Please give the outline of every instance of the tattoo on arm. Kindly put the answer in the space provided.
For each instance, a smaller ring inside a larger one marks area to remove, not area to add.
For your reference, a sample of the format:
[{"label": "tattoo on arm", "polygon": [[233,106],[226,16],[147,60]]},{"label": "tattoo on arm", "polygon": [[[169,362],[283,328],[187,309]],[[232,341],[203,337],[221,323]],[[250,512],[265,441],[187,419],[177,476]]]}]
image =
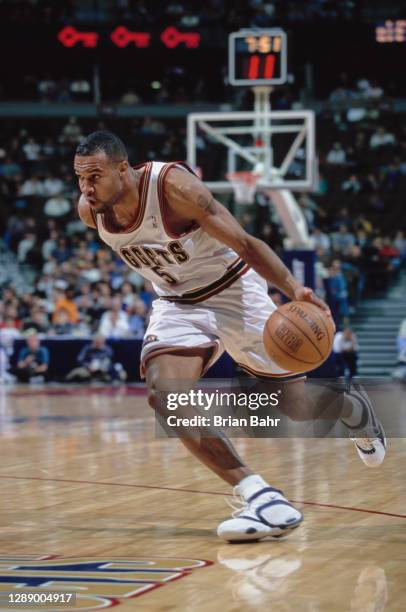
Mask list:
[{"label": "tattoo on arm", "polygon": [[197,198],[197,204],[202,211],[207,212],[213,211],[214,207],[214,200],[211,194],[209,193],[207,194],[199,194]]}]

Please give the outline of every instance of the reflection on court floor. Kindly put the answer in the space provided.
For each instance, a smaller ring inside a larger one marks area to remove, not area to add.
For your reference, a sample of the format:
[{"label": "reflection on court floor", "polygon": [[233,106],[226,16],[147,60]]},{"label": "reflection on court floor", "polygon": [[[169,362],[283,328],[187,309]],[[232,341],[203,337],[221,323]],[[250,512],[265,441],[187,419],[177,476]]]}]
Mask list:
[{"label": "reflection on court floor", "polygon": [[240,453],[275,486],[281,487],[305,514],[305,523],[286,540],[245,545],[226,545],[215,536],[216,525],[230,513],[224,500],[232,491],[198,464],[176,439],[155,438],[154,416],[146,404],[144,389],[134,388],[65,389],[9,388],[0,391],[0,594],[15,588],[44,590],[44,582],[60,591],[70,586],[78,595],[75,609],[96,609],[119,603],[120,609],[163,610],[232,611],[261,608],[282,611],[389,611],[405,609],[404,552],[406,541],[406,497],[402,467],[406,456],[404,439],[390,439],[388,457],[380,470],[368,470],[358,460],[349,442],[343,439],[317,440],[312,439],[234,440]]}]

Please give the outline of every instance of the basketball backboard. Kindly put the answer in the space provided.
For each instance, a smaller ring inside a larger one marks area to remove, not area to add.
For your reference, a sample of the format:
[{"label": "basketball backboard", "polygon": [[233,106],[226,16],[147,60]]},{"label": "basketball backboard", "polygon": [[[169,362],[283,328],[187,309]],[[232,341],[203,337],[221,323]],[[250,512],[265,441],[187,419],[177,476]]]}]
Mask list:
[{"label": "basketball backboard", "polygon": [[269,111],[259,112],[255,110],[244,112],[212,113],[190,113],[187,120],[187,162],[194,168],[198,169],[203,180],[213,192],[232,192],[232,185],[226,178],[227,174],[239,171],[251,171],[261,174],[257,189],[286,189],[294,191],[303,191],[312,189],[314,185],[316,166],[315,137],[315,119],[313,111],[308,110],[288,111]]}]

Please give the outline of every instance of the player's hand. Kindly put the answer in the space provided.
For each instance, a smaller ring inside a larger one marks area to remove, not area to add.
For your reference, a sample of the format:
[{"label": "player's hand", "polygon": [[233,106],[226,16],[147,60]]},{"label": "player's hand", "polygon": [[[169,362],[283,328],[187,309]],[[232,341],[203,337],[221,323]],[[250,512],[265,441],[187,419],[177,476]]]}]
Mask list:
[{"label": "player's hand", "polygon": [[331,311],[328,305],[321,299],[317,296],[311,288],[305,287],[297,287],[294,292],[295,296],[295,299],[301,301],[305,301],[313,303],[324,311],[330,319],[335,329],[335,326]]}]

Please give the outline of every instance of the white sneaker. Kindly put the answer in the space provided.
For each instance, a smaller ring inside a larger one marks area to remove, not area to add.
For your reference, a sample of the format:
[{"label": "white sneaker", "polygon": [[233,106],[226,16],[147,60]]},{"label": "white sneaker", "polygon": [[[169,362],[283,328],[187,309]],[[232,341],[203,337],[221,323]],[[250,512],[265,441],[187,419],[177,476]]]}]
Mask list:
[{"label": "white sneaker", "polygon": [[286,535],[291,530],[299,526],[303,519],[303,515],[289,503],[280,491],[272,487],[266,487],[258,491],[246,500],[241,496],[237,485],[234,489],[233,502],[228,502],[233,509],[232,518],[223,522],[218,526],[217,535],[228,542],[256,541],[268,537],[276,539]]},{"label": "white sneaker", "polygon": [[368,395],[361,385],[353,384],[352,382],[350,389],[346,393],[351,397],[353,397],[359,401],[363,409],[363,414],[361,422],[359,426],[355,428],[351,427],[346,424],[346,426],[350,431],[350,438],[354,443],[359,456],[364,464],[371,468],[378,467],[383,463],[386,452],[386,439],[384,430],[382,425],[376,416],[371,402]]}]

